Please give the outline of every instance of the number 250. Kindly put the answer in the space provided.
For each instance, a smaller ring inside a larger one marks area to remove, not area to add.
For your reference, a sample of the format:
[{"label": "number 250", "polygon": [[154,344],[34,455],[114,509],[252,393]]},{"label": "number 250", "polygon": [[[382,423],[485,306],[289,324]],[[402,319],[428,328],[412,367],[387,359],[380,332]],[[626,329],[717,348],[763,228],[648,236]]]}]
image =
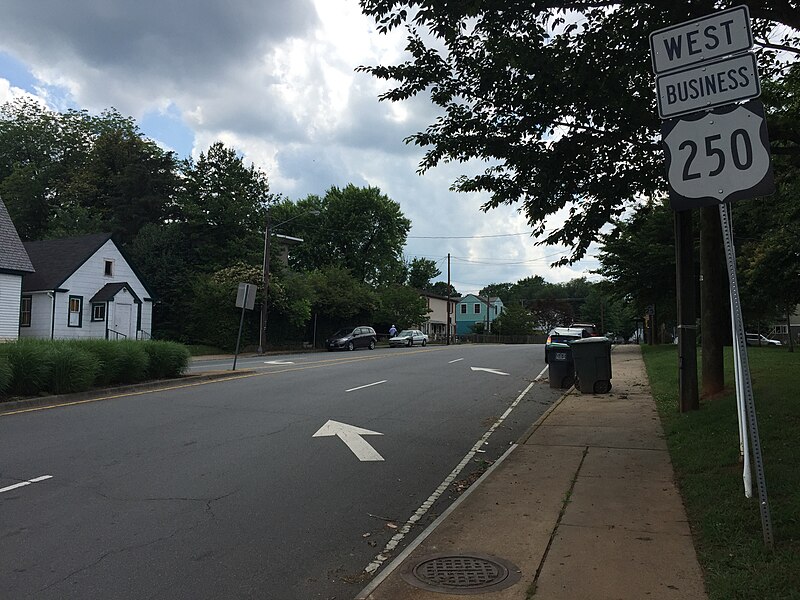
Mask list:
[{"label": "number 250", "polygon": [[[748,132],[743,129],[737,129],[732,132],[730,139],[730,152],[734,166],[739,170],[746,170],[753,165],[753,153],[752,144]],[[715,147],[715,143],[722,139],[722,135],[717,134],[705,137],[705,152],[707,157],[716,157],[718,161],[717,167],[709,172],[707,176],[717,176],[724,170],[726,162],[726,154],[721,147]],[[683,180],[687,181],[700,178],[702,174],[698,172],[690,172],[690,168],[698,153],[698,145],[692,140],[686,140],[679,145],[679,150],[689,149],[689,154],[682,171]],[[740,140],[743,147],[744,159],[740,151]]]}]

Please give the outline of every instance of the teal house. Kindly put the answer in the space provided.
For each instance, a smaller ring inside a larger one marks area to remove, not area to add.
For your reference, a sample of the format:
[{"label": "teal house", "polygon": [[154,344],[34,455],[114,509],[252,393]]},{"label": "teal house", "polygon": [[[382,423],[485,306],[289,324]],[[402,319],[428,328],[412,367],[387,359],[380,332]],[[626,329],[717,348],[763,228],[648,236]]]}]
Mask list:
[{"label": "teal house", "polygon": [[491,331],[491,324],[496,318],[502,314],[504,307],[502,300],[498,297],[482,297],[472,294],[467,294],[461,298],[456,307],[456,335],[469,335],[475,333],[475,325],[479,323],[483,324],[483,331]]}]

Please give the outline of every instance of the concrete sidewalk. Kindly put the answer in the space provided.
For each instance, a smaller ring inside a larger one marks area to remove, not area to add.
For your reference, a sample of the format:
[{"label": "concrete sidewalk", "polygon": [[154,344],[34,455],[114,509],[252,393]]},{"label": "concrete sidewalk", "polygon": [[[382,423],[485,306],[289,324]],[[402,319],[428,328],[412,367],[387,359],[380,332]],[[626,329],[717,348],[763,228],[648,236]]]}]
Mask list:
[{"label": "concrete sidewalk", "polygon": [[618,346],[612,354],[613,388],[609,394],[593,395],[570,391],[536,423],[513,450],[464,495],[452,511],[426,531],[427,537],[389,565],[356,598],[372,600],[436,600],[469,594],[471,598],[493,600],[581,600],[702,599],[707,597],[682,503],[673,481],[673,472],[638,346]]}]

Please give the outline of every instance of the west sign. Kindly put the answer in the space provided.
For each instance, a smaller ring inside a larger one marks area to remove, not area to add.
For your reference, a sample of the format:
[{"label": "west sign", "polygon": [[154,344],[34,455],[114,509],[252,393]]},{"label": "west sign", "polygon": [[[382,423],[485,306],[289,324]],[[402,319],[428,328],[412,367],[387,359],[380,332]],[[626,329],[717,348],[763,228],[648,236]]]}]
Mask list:
[{"label": "west sign", "polygon": [[750,26],[749,11],[746,6],[739,6],[656,31],[650,35],[651,58],[654,73],[661,74],[678,69],[682,69],[729,55],[745,52],[754,45]]}]

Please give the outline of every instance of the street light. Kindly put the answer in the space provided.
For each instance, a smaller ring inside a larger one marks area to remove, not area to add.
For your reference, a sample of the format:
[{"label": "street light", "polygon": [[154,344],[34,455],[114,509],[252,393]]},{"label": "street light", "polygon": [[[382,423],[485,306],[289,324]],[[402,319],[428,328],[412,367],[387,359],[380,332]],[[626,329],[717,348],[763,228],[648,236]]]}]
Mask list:
[{"label": "street light", "polygon": [[306,215],[311,214],[316,216],[320,214],[319,210],[312,209],[294,216],[274,226],[271,226],[270,217],[270,211],[268,206],[266,214],[266,223],[264,239],[264,252],[262,278],[263,299],[261,307],[259,339],[258,354],[263,354],[266,343],[267,311],[268,289],[269,285],[270,271],[271,236],[274,231],[285,224],[293,220]]}]

